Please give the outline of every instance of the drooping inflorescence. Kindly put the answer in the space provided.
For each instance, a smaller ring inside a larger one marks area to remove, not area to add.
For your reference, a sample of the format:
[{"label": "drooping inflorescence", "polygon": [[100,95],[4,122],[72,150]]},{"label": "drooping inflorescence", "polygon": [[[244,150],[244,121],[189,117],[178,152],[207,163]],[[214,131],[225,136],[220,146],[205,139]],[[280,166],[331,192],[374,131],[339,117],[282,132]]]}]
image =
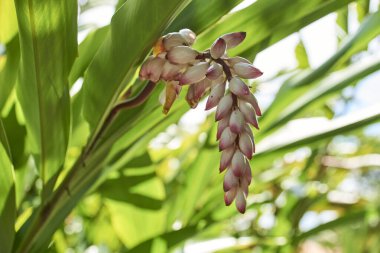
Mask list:
[{"label": "drooping inflorescence", "polygon": [[256,99],[243,79],[252,79],[261,76],[262,72],[253,66],[247,59],[240,57],[228,57],[226,51],[240,44],[245,38],[245,32],[238,32],[226,34],[215,40],[210,49],[200,52],[196,51],[191,47],[195,41],[196,37],[195,33],[188,29],[183,29],[176,33],[169,33],[158,40],[153,49],[153,55],[148,58],[142,66],[139,75],[142,80],[149,80],[156,83],[160,80],[166,81],[166,87],[160,97],[160,101],[163,105],[163,112],[167,114],[180,92],[183,85],[190,85],[186,96],[186,100],[192,108],[196,107],[201,99],[209,94],[206,105],[206,111],[216,107],[215,120],[218,121],[217,136],[221,153],[220,166],[220,172],[225,171],[223,187],[225,204],[229,205],[234,201],[239,212],[244,213],[246,209],[246,199],[252,176],[249,162],[255,151],[254,138],[250,125],[258,129],[257,117],[262,115]]}]

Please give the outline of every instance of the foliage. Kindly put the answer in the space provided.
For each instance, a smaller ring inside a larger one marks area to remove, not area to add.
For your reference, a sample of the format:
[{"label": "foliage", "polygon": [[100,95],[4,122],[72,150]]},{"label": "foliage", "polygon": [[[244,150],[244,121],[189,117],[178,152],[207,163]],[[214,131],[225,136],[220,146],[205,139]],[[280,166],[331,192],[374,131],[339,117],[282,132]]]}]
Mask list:
[{"label": "foliage", "polygon": [[[77,1],[0,0],[0,253],[66,252],[70,248],[79,253],[95,245],[103,252],[180,252],[182,248],[224,237],[233,242],[217,252],[301,252],[311,241],[345,252],[375,252],[379,247],[379,157],[380,140],[366,135],[365,127],[380,120],[380,106],[371,107],[342,117],[331,105],[339,101],[348,107],[350,99],[345,98],[344,91],[380,69],[380,59],[368,46],[380,33],[380,11],[368,0],[257,0],[241,10],[230,12],[243,1],[217,0],[120,0],[109,25],[95,29],[78,45]],[[96,145],[92,145],[112,108],[121,101],[127,89],[133,97],[146,85],[137,78],[137,71],[158,37],[168,32],[189,28],[200,35],[194,47],[202,50],[223,33],[246,30],[247,37],[242,46],[232,50],[231,54],[241,54],[253,60],[262,51],[330,13],[337,13],[339,49],[328,60],[316,68],[312,68],[303,41],[295,49],[298,66],[254,83],[259,89],[275,80],[281,80],[280,89],[259,120],[262,129],[256,132],[257,152],[251,163],[254,179],[246,214],[242,216],[223,204],[222,178],[218,173],[219,157],[212,114],[208,116],[194,131],[187,131],[180,119],[189,110],[184,99],[178,100],[167,116],[162,114],[157,98],[163,85],[158,85],[146,102],[135,108],[117,114]],[[305,225],[310,215],[327,214],[331,217],[311,227]],[[350,32],[348,18],[355,13],[361,25],[354,33]],[[342,184],[358,184],[360,191],[349,193],[342,191]],[[81,7],[82,14],[103,1],[89,1]],[[347,155],[342,148],[342,143],[355,143],[355,150]],[[82,80],[84,85],[77,93],[70,93]]]}]

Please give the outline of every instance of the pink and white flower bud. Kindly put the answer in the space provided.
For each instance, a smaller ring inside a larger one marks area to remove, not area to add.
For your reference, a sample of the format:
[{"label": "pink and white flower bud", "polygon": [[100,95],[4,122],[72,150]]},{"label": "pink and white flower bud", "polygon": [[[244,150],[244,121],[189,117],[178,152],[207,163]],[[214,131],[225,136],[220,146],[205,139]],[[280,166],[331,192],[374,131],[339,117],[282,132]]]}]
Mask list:
[{"label": "pink and white flower bud", "polygon": [[196,39],[196,34],[192,31],[189,29],[181,29],[179,32],[185,39],[189,45],[195,44],[194,43]]},{"label": "pink and white flower bud", "polygon": [[218,105],[218,104],[223,97],[225,92],[225,83],[221,83],[223,84],[217,84],[211,87],[211,91],[206,104],[206,110],[209,110],[213,108]]},{"label": "pink and white flower bud", "polygon": [[251,92],[250,91],[248,87],[240,78],[234,77],[229,81],[229,88],[231,92],[238,96],[242,96],[247,95]]},{"label": "pink and white flower bud", "polygon": [[207,71],[206,75],[208,79],[215,80],[219,78],[223,73],[223,69],[221,65],[217,63],[213,63]]},{"label": "pink and white flower bud", "polygon": [[244,125],[245,123],[243,114],[240,112],[241,111],[237,109],[233,111],[232,112],[230,117],[229,126],[231,130],[231,131],[237,134],[240,134],[244,129]]},{"label": "pink and white flower bud", "polygon": [[191,108],[195,108],[196,107],[203,96],[210,88],[211,84],[211,80],[204,78],[203,80],[197,83],[192,84],[189,88],[188,91],[186,98],[187,101]]},{"label": "pink and white flower bud", "polygon": [[213,44],[211,47],[210,52],[211,56],[213,59],[217,59],[223,56],[226,50],[227,45],[226,42],[223,38],[218,38]]},{"label": "pink and white flower bud", "polygon": [[238,150],[236,150],[232,158],[231,163],[231,169],[233,173],[236,177],[241,177],[245,174],[246,164],[246,159],[242,153]]},{"label": "pink and white flower bud", "polygon": [[165,35],[163,39],[163,44],[166,51],[168,51],[177,46],[187,46],[188,44],[184,37],[179,33],[170,33],[166,35]]},{"label": "pink and white flower bud", "polygon": [[182,74],[179,80],[181,85],[186,84],[190,84],[198,82],[204,79],[206,75],[207,70],[209,66],[209,63],[205,62],[201,62],[197,64],[188,68],[185,73]]},{"label": "pink and white flower bud", "polygon": [[235,133],[231,132],[230,128],[228,127],[226,127],[223,131],[219,141],[219,151],[224,150],[229,147],[233,145],[237,136]]},{"label": "pink and white flower bud", "polygon": [[199,53],[193,49],[189,47],[185,46],[178,46],[173,48],[167,53],[166,58],[171,62],[177,64],[187,64],[195,62],[197,57]]},{"label": "pink and white flower bud", "polygon": [[261,116],[262,114],[256,98],[252,93],[247,94],[249,95],[242,96],[239,98],[244,100],[246,101],[252,105],[255,111],[257,116]]},{"label": "pink and white flower bud", "polygon": [[252,105],[251,104],[240,100],[239,103],[239,107],[241,111],[244,116],[245,120],[251,124],[256,128],[259,129],[258,122],[256,117],[256,113]]},{"label": "pink and white flower bud", "polygon": [[247,195],[248,197],[249,188],[249,184],[245,177],[245,176],[241,178],[240,179],[240,184],[239,189],[243,191],[246,197]]},{"label": "pink and white flower bud", "polygon": [[218,121],[220,120],[230,113],[232,107],[233,101],[231,94],[227,94],[222,98],[218,104],[217,109],[215,116],[216,121]]},{"label": "pink and white flower bud", "polygon": [[168,61],[165,61],[165,63],[163,67],[161,75],[161,79],[168,81],[172,80],[176,80],[179,78],[180,72],[180,67],[181,66],[172,64]]},{"label": "pink and white flower bud", "polygon": [[141,68],[140,71],[139,75],[140,79],[145,80],[149,80],[153,82],[157,82],[160,78],[165,60],[162,59],[157,57],[149,57],[144,63]]},{"label": "pink and white flower bud", "polygon": [[233,67],[235,64],[240,63],[246,63],[251,64],[251,63],[248,59],[238,56],[234,57],[232,57],[227,59],[227,63],[230,64],[228,65]]},{"label": "pink and white flower bud", "polygon": [[262,75],[263,74],[260,70],[256,68],[252,65],[247,63],[236,63],[233,67],[234,70],[237,75],[243,78],[247,79],[251,79],[256,78]]},{"label": "pink and white flower bud", "polygon": [[237,188],[233,188],[228,191],[224,193],[224,197],[225,205],[227,206],[231,205],[231,204],[235,198],[237,193]]},{"label": "pink and white flower bud", "polygon": [[244,32],[233,32],[235,33],[230,33],[226,34],[221,37],[222,38],[224,39],[227,45],[227,49],[230,49],[235,47],[241,43],[245,38],[246,37],[246,33]]},{"label": "pink and white flower bud", "polygon": [[248,134],[252,141],[253,145],[253,153],[255,153],[255,146],[254,137],[251,129],[248,124],[245,124],[244,131],[244,132]]},{"label": "pink and white flower bud", "polygon": [[238,177],[235,176],[230,169],[228,169],[225,174],[224,178],[223,187],[224,191],[226,192],[234,188],[239,186],[239,181]]},{"label": "pink and white flower bud", "polygon": [[220,172],[223,172],[230,164],[230,163],[235,151],[235,147],[233,146],[230,147],[222,151],[221,155],[220,166]]},{"label": "pink and white flower bud", "polygon": [[239,148],[244,155],[249,159],[251,159],[253,155],[253,142],[249,134],[244,131],[239,137]]},{"label": "pink and white flower bud", "polygon": [[217,135],[217,140],[219,140],[225,128],[229,126],[229,116],[227,116],[223,118],[218,122]]},{"label": "pink and white flower bud", "polygon": [[240,189],[238,189],[236,196],[235,204],[238,211],[243,214],[246,210],[246,197],[244,191],[243,191]]}]

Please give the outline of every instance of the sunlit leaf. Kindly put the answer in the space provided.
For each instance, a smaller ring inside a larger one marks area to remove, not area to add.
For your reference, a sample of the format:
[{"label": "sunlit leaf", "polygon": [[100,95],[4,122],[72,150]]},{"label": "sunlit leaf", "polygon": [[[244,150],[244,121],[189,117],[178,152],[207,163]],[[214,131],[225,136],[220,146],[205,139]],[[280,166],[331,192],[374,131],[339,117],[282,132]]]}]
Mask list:
[{"label": "sunlit leaf", "polygon": [[0,230],[1,252],[8,253],[12,252],[12,247],[15,233],[15,229],[14,224],[16,217],[16,202],[13,166],[11,162],[11,156],[4,128],[1,119],[0,122],[0,166],[1,170],[0,177]]},{"label": "sunlit leaf", "polygon": [[72,64],[77,52],[77,1],[66,1],[62,2],[52,1],[15,1],[19,27],[21,51],[21,59],[17,95],[24,114],[33,152],[38,159],[40,174],[47,192],[52,191],[57,173],[63,165],[67,146],[70,126],[69,95],[67,78]]}]

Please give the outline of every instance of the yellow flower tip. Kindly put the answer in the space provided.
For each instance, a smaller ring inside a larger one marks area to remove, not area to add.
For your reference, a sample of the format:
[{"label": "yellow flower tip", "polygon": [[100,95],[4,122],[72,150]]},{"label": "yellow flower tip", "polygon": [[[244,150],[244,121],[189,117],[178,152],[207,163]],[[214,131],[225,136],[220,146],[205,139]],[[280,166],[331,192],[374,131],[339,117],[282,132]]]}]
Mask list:
[{"label": "yellow flower tip", "polygon": [[153,55],[156,56],[161,53],[165,51],[165,48],[163,42],[163,37],[160,37],[157,41],[153,47]]}]

